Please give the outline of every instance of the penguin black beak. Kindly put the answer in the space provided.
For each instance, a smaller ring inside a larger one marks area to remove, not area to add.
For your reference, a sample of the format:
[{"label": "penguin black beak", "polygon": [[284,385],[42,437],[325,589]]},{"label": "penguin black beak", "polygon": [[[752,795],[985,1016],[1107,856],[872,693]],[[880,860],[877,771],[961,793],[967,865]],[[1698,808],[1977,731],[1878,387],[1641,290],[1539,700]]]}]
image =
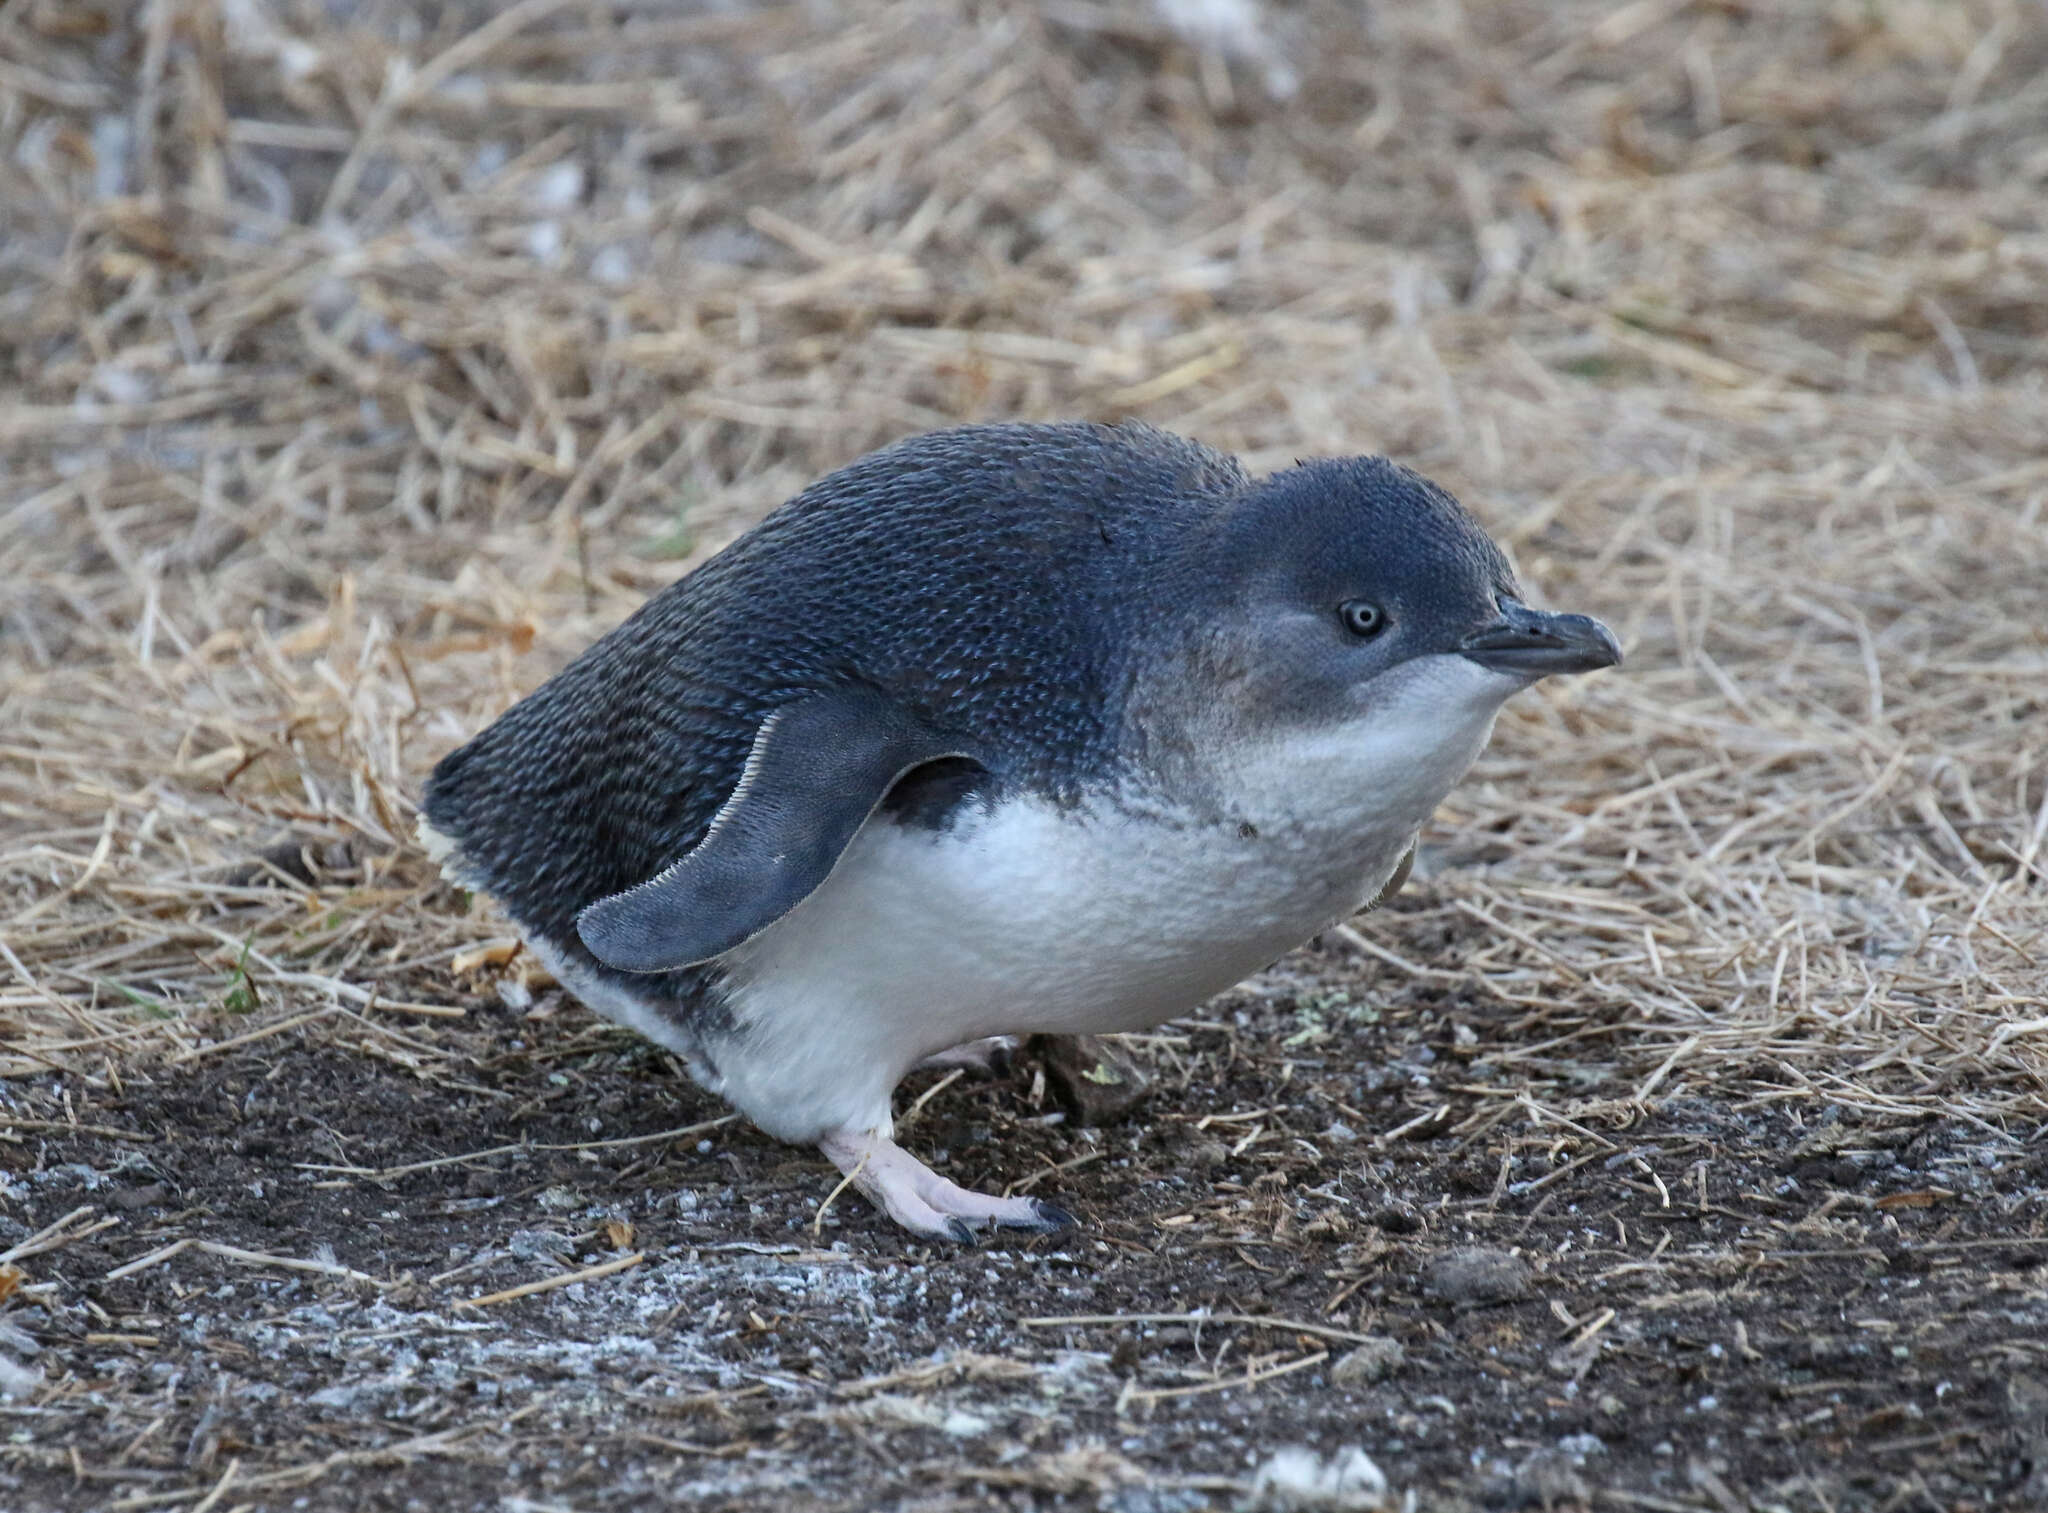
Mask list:
[{"label": "penguin black beak", "polygon": [[1613,633],[1599,621],[1581,614],[1556,614],[1534,610],[1512,599],[1502,599],[1499,621],[1467,636],[1457,648],[1462,655],[1490,670],[1531,680],[1554,674],[1587,672],[1618,665],[1624,658]]}]

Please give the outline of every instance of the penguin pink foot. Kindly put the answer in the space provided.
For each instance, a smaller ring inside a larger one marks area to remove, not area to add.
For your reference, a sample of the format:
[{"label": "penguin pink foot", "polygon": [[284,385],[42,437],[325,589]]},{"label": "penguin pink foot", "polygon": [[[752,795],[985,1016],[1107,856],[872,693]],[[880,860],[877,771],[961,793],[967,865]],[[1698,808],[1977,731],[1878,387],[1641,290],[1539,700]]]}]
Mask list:
[{"label": "penguin pink foot", "polygon": [[935,1173],[880,1131],[839,1130],[823,1138],[818,1147],[852,1182],[861,1193],[902,1227],[929,1238],[971,1243],[977,1230],[985,1226],[1045,1232],[1071,1227],[1075,1221],[1064,1209],[1030,1197],[995,1197],[965,1189]]}]

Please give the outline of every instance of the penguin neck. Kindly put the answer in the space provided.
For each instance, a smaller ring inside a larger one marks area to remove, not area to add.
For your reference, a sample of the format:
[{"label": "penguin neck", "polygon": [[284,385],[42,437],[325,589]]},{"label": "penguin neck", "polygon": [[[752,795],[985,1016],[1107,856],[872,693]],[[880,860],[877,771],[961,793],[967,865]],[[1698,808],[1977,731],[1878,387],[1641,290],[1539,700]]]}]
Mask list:
[{"label": "penguin neck", "polygon": [[1248,827],[1277,839],[1355,853],[1377,853],[1413,837],[1486,746],[1502,701],[1522,685],[1457,656],[1417,657],[1369,687],[1353,705],[1314,722],[1236,718],[1230,709],[1203,709],[1190,720],[1157,726],[1138,745],[1151,760],[1149,780],[1126,791],[1125,807],[1143,802],[1203,822]]}]

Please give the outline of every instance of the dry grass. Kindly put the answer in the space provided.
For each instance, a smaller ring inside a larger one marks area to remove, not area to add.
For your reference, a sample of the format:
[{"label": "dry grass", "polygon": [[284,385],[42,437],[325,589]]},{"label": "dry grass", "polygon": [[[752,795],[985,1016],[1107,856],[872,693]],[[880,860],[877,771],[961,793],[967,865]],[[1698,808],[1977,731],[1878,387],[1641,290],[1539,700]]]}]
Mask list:
[{"label": "dry grass", "polygon": [[428,765],[637,603],[814,475],[901,433],[973,419],[1135,415],[1277,466],[1297,454],[1385,450],[1441,478],[1483,513],[1544,599],[1606,616],[1629,646],[1627,670],[1526,696],[1441,818],[1418,906],[1358,924],[1357,946],[1403,974],[1477,987],[1547,1032],[1525,1069],[1595,1037],[1641,1068],[1634,1101],[1696,1091],[1947,1115],[2017,1135],[2048,1111],[2048,455],[2048,28],[2016,4],[1285,6],[1263,17],[1254,56],[1233,62],[1133,4],[902,4],[709,12],[574,0],[487,7],[369,5],[343,23],[309,2],[22,0],[0,7],[0,180],[6,404],[0,411],[0,1072],[102,1085],[266,1034],[316,1037],[459,1077],[438,1016],[462,1012],[450,961],[503,928],[440,886],[410,839],[413,794]]},{"label": "dry grass", "polygon": [[[1055,1496],[1129,1513],[1256,1497],[1254,1465],[1280,1443],[1365,1444],[1422,1504],[1814,1509],[2017,1506],[2048,1457],[2039,1329],[2048,984],[2048,19],[2017,0],[1246,1],[942,0],[717,8],[643,1],[0,0],[0,1078],[0,1499],[11,1507],[522,1506],[1025,1507]],[[1432,832],[1410,892],[1140,1050],[1165,1088],[1146,1119],[1105,1131],[1051,1130],[1014,1086],[926,1088],[916,1134],[1090,1219],[1067,1251],[918,1252],[824,1177],[677,1087],[620,1033],[522,996],[502,921],[442,886],[411,840],[413,795],[432,760],[810,477],[904,432],[967,420],[1132,414],[1278,466],[1299,454],[1384,450],[1444,480],[1484,514],[1540,595],[1616,625],[1629,666],[1524,696]],[[1519,1250],[1530,1295],[1476,1311],[1439,1274],[1464,1245]],[[1349,1352],[1387,1330],[1409,1358],[1380,1384]],[[1176,32],[1173,12],[1251,19],[1239,35]],[[1593,1436],[1592,1495],[1555,1448]]]}]

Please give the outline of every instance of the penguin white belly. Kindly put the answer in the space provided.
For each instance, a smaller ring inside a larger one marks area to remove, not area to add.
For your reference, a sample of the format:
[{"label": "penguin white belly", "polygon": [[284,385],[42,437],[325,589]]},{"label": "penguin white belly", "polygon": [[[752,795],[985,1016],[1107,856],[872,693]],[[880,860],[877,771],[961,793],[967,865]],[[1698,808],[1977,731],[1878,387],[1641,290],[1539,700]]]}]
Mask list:
[{"label": "penguin white belly", "polygon": [[917,1060],[966,1041],[998,1033],[1119,1031],[1149,1027],[1193,1008],[1359,908],[1383,887],[1423,822],[1486,742],[1505,683],[1488,672],[1430,665],[1369,722],[1245,744],[1215,770],[1228,773],[1230,821],[1134,812],[1108,802],[1065,811],[1041,799],[1015,796],[936,833],[874,819],[859,832],[823,885],[785,916],[720,961],[737,1033],[717,1054],[723,1095],[771,1134],[801,1142],[838,1127],[887,1127],[890,1091]]},{"label": "penguin white belly", "polygon": [[1114,1031],[1149,1027],[1192,1008],[1356,909],[1391,873],[1408,841],[1407,832],[1320,857],[1294,838],[1239,835],[1234,828],[1133,819],[1115,811],[1063,812],[1037,799],[1016,799],[939,833],[874,822],[857,837],[824,885],[783,919],[723,960],[739,1044],[718,1056],[725,1096],[771,1132],[793,1140],[887,1113],[888,1094],[907,1069],[928,1054],[997,1033]]}]

